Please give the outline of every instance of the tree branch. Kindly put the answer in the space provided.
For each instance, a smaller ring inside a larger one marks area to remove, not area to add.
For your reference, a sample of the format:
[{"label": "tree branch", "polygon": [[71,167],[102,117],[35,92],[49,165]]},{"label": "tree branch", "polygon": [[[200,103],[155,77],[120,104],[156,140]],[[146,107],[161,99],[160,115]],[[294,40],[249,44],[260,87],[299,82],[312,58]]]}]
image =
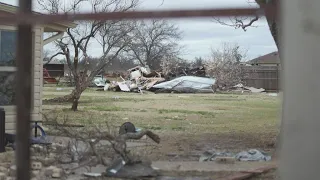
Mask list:
[{"label": "tree branch", "polygon": [[214,22],[215,21],[220,24],[222,25],[231,26],[229,27],[234,27],[236,29],[241,28],[245,31],[246,31],[248,27],[256,27],[258,26],[253,26],[253,23],[259,20],[259,17],[257,16],[255,17],[254,18],[249,20],[249,22],[244,22],[248,19],[247,18],[239,19],[238,17],[234,17],[234,19],[232,19],[230,18],[231,23],[227,23],[217,18],[214,18]]},{"label": "tree branch", "polygon": [[61,52],[59,52],[51,56],[49,60],[47,60],[49,61],[44,64],[49,64],[53,59],[55,57],[59,55],[65,55],[65,53]]}]

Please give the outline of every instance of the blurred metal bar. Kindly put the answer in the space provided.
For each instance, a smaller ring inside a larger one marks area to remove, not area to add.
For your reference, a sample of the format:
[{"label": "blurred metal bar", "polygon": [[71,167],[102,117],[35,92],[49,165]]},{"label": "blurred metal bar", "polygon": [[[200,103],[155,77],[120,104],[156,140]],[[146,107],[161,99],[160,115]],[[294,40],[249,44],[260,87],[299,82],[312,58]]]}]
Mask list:
[{"label": "blurred metal bar", "polygon": [[282,82],[284,86],[283,101],[283,132],[280,156],[280,179],[285,180],[296,180],[319,179],[319,163],[320,141],[316,139],[320,137],[320,80],[319,82],[320,73],[319,69],[320,65],[320,44],[320,13],[319,9],[320,5],[320,0],[282,0],[282,9],[283,13],[282,17],[282,39],[281,43],[284,62],[284,78]]},{"label": "blurred metal bar", "polygon": [[89,20],[108,20],[127,19],[160,18],[175,18],[208,17],[217,17],[240,16],[254,16],[258,15],[263,16],[265,13],[265,11],[269,13],[277,13],[276,9],[270,6],[266,6],[262,8],[248,8],[210,9],[184,10],[173,10],[151,11],[138,11],[116,12],[99,13],[69,14],[46,15],[32,14],[34,15],[26,14],[22,14],[14,16],[10,15],[4,15],[0,17],[0,22],[8,22],[17,24],[20,23],[46,24],[47,23],[68,21]]},{"label": "blurred metal bar", "polygon": [[[31,102],[32,70],[33,70],[32,66],[33,62],[32,57],[32,25],[25,22],[21,22],[18,26],[17,51],[17,75],[16,98],[17,111],[16,128],[17,133],[16,142],[16,158],[17,174],[16,179],[23,180],[30,180],[30,140],[29,142],[30,134],[31,106]],[[32,6],[32,0],[19,0],[19,7],[18,15],[31,14]]]}]

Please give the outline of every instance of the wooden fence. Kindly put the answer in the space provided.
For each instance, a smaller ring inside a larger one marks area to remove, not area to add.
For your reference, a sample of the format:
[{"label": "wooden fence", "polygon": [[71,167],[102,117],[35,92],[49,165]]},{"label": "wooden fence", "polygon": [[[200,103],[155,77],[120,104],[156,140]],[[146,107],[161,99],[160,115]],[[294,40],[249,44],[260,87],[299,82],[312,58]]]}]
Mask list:
[{"label": "wooden fence", "polygon": [[243,80],[244,84],[247,86],[258,88],[263,88],[267,91],[274,92],[278,92],[280,88],[279,86],[280,72],[280,68],[276,66],[247,66],[243,68],[246,74],[245,78]]}]

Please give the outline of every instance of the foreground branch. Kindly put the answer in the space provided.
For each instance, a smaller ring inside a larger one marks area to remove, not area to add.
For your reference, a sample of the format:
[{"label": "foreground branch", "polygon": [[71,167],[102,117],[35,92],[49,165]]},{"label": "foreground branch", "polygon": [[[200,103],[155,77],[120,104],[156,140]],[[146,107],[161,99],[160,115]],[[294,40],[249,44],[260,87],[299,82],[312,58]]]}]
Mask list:
[{"label": "foreground branch", "polygon": [[100,149],[101,141],[108,141],[115,152],[122,157],[126,164],[133,164],[141,162],[140,157],[134,155],[127,151],[127,147],[126,140],[138,140],[145,136],[149,137],[151,139],[158,144],[160,143],[160,137],[156,134],[148,130],[143,130],[139,132],[133,133],[129,133],[118,135],[113,135],[111,130],[109,128],[102,130],[101,125],[97,125],[93,127],[88,127],[81,129],[76,129],[66,126],[62,126],[69,121],[68,117],[64,117],[64,119],[59,122],[57,117],[50,118],[43,114],[44,119],[48,121],[56,123],[55,129],[58,130],[59,135],[69,137],[71,141],[75,141],[73,146],[77,146],[77,142],[82,142],[88,145],[89,149],[85,152],[76,152],[81,153],[80,157],[88,157],[90,156],[89,160],[82,158],[83,160],[88,161],[83,165],[90,164],[99,164],[108,165],[104,161],[105,153],[110,152],[104,148]]},{"label": "foreground branch", "polygon": [[144,131],[133,133],[128,133],[120,135],[117,137],[116,137],[114,142],[112,142],[113,148],[123,159],[127,164],[133,164],[141,162],[137,157],[133,157],[129,155],[129,152],[125,149],[127,148],[126,141],[131,139],[135,140],[139,140],[140,139],[144,136],[146,135],[147,136],[151,139],[158,144],[160,143],[160,137],[152,132],[148,130],[142,130]]},{"label": "foreground branch", "polygon": [[138,140],[142,138],[142,137],[146,135],[147,136],[151,139],[158,144],[160,143],[160,137],[152,132],[148,130],[142,130],[144,131],[133,133],[129,133],[123,134],[117,137],[116,140],[117,141],[124,141],[132,139],[133,140]]}]

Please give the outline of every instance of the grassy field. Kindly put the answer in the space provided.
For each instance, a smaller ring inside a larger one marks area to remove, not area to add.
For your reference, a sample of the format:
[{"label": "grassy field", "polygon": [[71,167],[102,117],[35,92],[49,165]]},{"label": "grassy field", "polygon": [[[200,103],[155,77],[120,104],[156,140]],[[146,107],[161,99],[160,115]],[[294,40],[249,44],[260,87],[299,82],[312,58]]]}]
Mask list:
[{"label": "grassy field", "polygon": [[[174,146],[173,151],[190,147],[192,151],[200,147],[207,148],[239,149],[248,147],[257,148],[267,148],[268,144],[272,143],[278,131],[279,109],[280,102],[277,97],[272,97],[265,94],[249,94],[245,95],[227,94],[155,94],[148,92],[145,94],[114,92],[95,91],[95,89],[89,89],[82,94],[79,106],[79,112],[74,112],[70,111],[71,104],[67,103],[63,104],[48,104],[44,103],[43,109],[44,113],[53,116],[57,116],[61,120],[67,116],[70,121],[90,126],[90,124],[101,124],[101,128],[107,122],[112,125],[119,126],[124,122],[129,121],[134,123],[137,127],[146,128],[157,132],[162,135],[164,144]],[[70,93],[71,88],[64,88],[58,91],[56,87],[44,87],[44,99],[60,96]]]}]

